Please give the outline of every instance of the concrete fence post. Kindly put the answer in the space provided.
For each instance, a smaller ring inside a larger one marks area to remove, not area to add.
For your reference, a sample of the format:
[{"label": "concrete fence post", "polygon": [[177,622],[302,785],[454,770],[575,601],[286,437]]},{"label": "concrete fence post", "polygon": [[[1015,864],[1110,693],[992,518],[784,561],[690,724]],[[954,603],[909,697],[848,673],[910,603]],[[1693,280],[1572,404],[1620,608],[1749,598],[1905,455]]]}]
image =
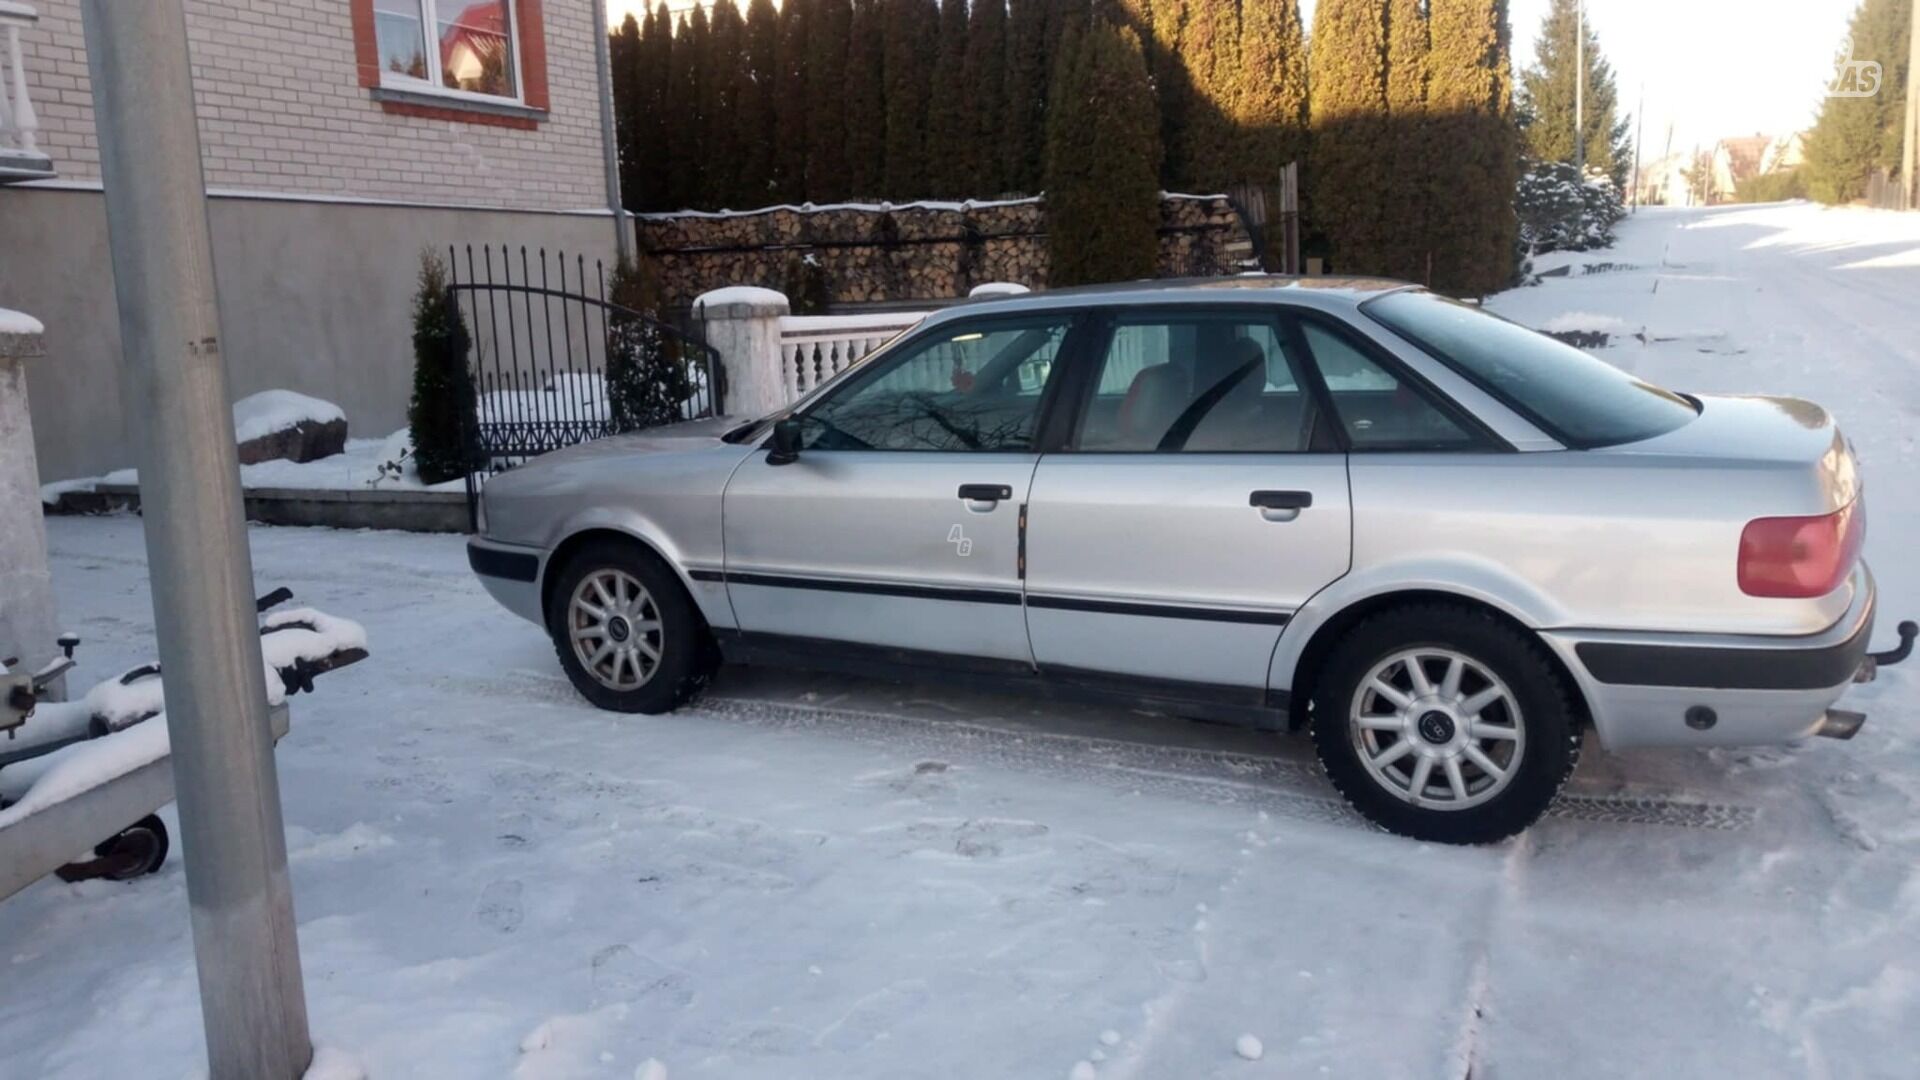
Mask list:
[{"label": "concrete fence post", "polygon": [[32,426],[29,412],[25,362],[44,357],[43,329],[36,319],[0,308],[0,659],[19,658],[21,671],[33,672],[55,657],[58,626],[48,567],[47,546]]},{"label": "concrete fence post", "polygon": [[775,290],[750,286],[735,286],[706,292],[693,301],[694,316],[702,321],[707,344],[718,352],[726,375],[725,411],[731,415],[760,416],[785,406],[789,400],[788,388],[781,372],[781,321],[791,313],[787,296]]}]

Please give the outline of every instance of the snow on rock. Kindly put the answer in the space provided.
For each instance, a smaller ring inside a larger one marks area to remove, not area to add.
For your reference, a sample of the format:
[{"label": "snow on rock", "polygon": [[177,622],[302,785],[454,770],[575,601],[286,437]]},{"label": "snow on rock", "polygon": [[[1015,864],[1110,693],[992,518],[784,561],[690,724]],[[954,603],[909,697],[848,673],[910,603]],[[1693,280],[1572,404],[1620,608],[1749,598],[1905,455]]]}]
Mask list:
[{"label": "snow on rock", "polygon": [[1258,1061],[1264,1056],[1264,1048],[1260,1039],[1251,1034],[1243,1034],[1235,1041],[1235,1051],[1238,1056],[1249,1061]]},{"label": "snow on rock", "polygon": [[347,421],[346,415],[340,407],[330,402],[289,390],[275,389],[260,392],[241,399],[233,405],[236,441],[246,442],[305,423],[324,424]]},{"label": "snow on rock", "polygon": [[974,286],[968,293],[969,297],[998,296],[1006,296],[1027,294],[1031,291],[1027,286],[1011,282],[987,282]]},{"label": "snow on rock", "polygon": [[368,1080],[368,1072],[358,1057],[344,1050],[324,1044],[316,1044],[312,1061],[303,1076],[303,1080]]},{"label": "snow on rock", "polygon": [[0,334],[44,334],[44,325],[35,317],[10,309],[0,308]]}]

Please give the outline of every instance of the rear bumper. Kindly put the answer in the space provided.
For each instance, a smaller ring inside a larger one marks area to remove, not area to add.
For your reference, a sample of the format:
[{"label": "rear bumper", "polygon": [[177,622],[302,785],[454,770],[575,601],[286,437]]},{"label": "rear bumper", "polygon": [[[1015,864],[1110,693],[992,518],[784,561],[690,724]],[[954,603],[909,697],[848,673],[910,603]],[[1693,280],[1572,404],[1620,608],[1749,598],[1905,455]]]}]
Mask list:
[{"label": "rear bumper", "polygon": [[470,566],[490,595],[510,611],[538,625],[544,625],[539,582],[545,557],[544,549],[472,537],[468,540],[467,549]]},{"label": "rear bumper", "polygon": [[1854,600],[1847,613],[1826,631],[1804,636],[1661,634],[1569,630],[1545,632],[1543,637],[1569,667],[1588,703],[1602,744],[1610,749],[1653,746],[1723,746],[1791,742],[1817,733],[1827,711],[1844,693],[1862,667],[1872,634],[1876,604],[1875,582],[1864,563],[1856,571]]}]

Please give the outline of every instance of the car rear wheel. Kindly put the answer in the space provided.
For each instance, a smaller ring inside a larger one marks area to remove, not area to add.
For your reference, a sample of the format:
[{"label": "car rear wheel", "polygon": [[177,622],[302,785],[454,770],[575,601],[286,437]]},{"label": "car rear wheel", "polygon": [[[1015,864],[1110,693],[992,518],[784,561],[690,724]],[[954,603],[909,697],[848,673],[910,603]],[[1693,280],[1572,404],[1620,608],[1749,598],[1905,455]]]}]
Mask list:
[{"label": "car rear wheel", "polygon": [[710,633],[679,581],[657,557],[633,543],[605,540],[589,543],[573,555],[561,569],[548,598],[547,625],[564,670],[578,691],[596,706],[613,711],[651,713],[670,711],[689,700],[705,683],[711,668]]},{"label": "car rear wheel", "polygon": [[1313,697],[1312,734],[1328,777],[1357,810],[1388,830],[1424,840],[1451,843],[1486,843],[1526,830],[1547,808],[1577,761],[1581,734],[1570,694],[1539,641],[1486,613],[1453,605],[1419,605],[1393,609],[1360,622],[1334,650]]}]

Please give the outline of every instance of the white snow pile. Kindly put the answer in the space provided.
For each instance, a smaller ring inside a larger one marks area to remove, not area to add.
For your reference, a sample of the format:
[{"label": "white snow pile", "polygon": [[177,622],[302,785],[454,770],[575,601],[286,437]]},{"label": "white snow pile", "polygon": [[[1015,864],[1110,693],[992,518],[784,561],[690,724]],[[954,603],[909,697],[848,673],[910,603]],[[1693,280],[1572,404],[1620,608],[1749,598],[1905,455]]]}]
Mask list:
[{"label": "white snow pile", "polygon": [[0,334],[44,334],[44,326],[38,319],[24,313],[5,308],[0,308]]},{"label": "white snow pile", "polygon": [[236,441],[242,443],[294,427],[304,422],[322,424],[346,420],[346,415],[340,407],[328,401],[284,389],[271,389],[250,395],[237,401],[232,407]]},{"label": "white snow pile", "polygon": [[1012,282],[987,282],[974,286],[968,293],[969,297],[1022,295],[1031,292],[1027,286]]}]

